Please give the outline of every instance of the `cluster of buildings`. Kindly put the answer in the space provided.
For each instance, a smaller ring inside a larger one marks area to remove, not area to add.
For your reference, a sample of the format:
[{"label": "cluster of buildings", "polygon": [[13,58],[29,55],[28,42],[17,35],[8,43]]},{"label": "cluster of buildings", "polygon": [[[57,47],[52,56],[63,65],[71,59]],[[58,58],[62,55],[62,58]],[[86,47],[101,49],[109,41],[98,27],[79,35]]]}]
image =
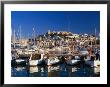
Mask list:
[{"label": "cluster of buildings", "polygon": [[[63,53],[61,54],[71,53],[75,51],[76,51],[80,50],[78,49],[82,47],[95,46],[93,45],[97,46],[95,45],[99,46],[100,42],[100,38],[93,35],[83,34],[84,35],[79,34],[75,34],[71,32],[63,31],[52,31],[48,30],[48,32],[42,35],[38,35],[37,37],[33,37],[33,38],[15,40],[15,38],[12,38],[12,48],[16,48],[18,45],[18,49],[20,46],[19,52],[20,50],[22,51],[24,51],[23,50],[27,52],[28,50],[28,52],[31,51],[30,53],[34,52],[41,53],[45,53],[43,54],[48,53],[54,54]],[[20,49],[22,48],[22,50]],[[24,52],[22,52],[20,52],[22,53]]]},{"label": "cluster of buildings", "polygon": [[57,32],[53,31],[53,32],[48,31],[47,33],[43,35],[39,35],[38,37],[34,38],[34,40],[29,40],[30,45],[31,44],[32,44],[36,43],[34,44],[38,46],[36,47],[43,48],[48,48],[53,49],[51,48],[62,46],[67,47],[65,46],[70,47],[68,46],[72,47],[70,46],[81,45],[94,45],[99,44],[100,41],[98,37],[96,37],[93,35],[83,34],[85,35],[74,34],[70,32],[62,31]]},{"label": "cluster of buildings", "polygon": [[[80,57],[83,55],[86,55],[86,58],[89,54],[89,58],[90,60],[92,59],[99,58],[99,54],[97,50],[100,50],[100,38],[93,35],[83,34],[83,35],[71,33],[72,32],[60,31],[57,32],[53,31],[48,31],[48,32],[42,35],[38,35],[36,38],[34,34],[34,37],[29,39],[20,39],[16,40],[15,38],[12,38],[12,45],[11,43],[12,51],[12,56],[13,54],[12,60],[13,58],[19,61],[22,61],[17,59],[20,58],[22,58],[21,55],[26,55],[29,57],[29,64],[32,65],[36,65],[41,64],[45,61],[46,64],[49,65],[58,63],[61,59],[63,56],[63,59],[68,63],[66,64],[71,64],[71,65],[76,63],[79,62],[79,59],[77,59],[78,58],[82,59],[84,59]],[[36,56],[38,55],[41,55],[40,59]],[[93,61],[89,63],[93,65],[94,65]],[[75,57],[76,59],[75,59],[71,59]],[[87,63],[89,62],[88,60]],[[97,62],[96,64],[98,64]],[[96,56],[98,57],[95,57]]]}]

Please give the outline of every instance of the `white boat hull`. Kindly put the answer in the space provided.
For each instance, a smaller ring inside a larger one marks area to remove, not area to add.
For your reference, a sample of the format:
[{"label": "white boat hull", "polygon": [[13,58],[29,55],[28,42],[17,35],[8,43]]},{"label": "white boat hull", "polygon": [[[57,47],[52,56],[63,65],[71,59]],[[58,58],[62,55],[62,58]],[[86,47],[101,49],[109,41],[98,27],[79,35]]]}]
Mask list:
[{"label": "white boat hull", "polygon": [[74,65],[80,62],[80,60],[72,59],[74,60],[68,60],[65,62],[69,65]]},{"label": "white boat hull", "polygon": [[15,59],[15,64],[22,65],[23,64],[27,64],[26,61],[27,60],[19,59]]},{"label": "white boat hull", "polygon": [[29,60],[29,65],[32,66],[40,65],[42,62],[42,60]]},{"label": "white boat hull", "polygon": [[24,62],[26,60],[20,59],[16,59],[15,61],[18,63]]}]

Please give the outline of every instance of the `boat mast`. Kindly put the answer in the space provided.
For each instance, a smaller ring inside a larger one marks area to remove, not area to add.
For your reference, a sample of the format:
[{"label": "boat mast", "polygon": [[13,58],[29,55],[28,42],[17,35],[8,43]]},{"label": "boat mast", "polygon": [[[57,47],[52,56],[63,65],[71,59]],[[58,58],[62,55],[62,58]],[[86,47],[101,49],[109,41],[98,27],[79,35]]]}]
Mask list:
[{"label": "boat mast", "polygon": [[19,26],[20,34],[20,39],[19,40],[21,45],[21,26]]},{"label": "boat mast", "polygon": [[96,44],[96,27],[95,29],[95,46]]},{"label": "boat mast", "polygon": [[34,44],[35,46],[35,30],[33,26],[33,32]]},{"label": "boat mast", "polygon": [[95,38],[96,36],[96,27],[95,29]]},{"label": "boat mast", "polygon": [[16,39],[15,36],[15,29],[14,32],[14,49],[15,47],[15,43]]}]

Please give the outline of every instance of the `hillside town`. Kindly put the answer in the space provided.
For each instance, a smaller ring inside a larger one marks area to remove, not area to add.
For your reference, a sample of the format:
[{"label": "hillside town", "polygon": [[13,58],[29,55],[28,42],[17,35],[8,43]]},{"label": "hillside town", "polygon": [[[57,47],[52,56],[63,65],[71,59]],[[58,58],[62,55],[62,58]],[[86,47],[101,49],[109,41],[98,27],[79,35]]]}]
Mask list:
[{"label": "hillside town", "polygon": [[[100,38],[95,36],[96,35],[80,34],[76,34],[71,32],[61,31],[52,31],[48,30],[44,35],[38,35],[36,38],[35,34],[33,38],[21,39],[16,39],[16,37],[13,37],[12,40],[11,46],[12,50],[12,65],[21,64],[24,62],[26,64],[25,58],[29,59],[28,60],[28,64],[31,66],[38,65],[44,65],[42,64],[50,65],[57,64],[61,62],[66,62],[66,64],[73,65],[77,63],[82,60],[86,61],[87,63],[91,63],[88,65],[93,66],[98,66],[101,64],[99,63],[100,57]],[[95,65],[95,63],[93,61],[91,62],[88,60],[98,60]],[[14,36],[16,35],[12,35]],[[25,59],[22,59],[23,58]],[[64,61],[61,61],[62,60]]]}]

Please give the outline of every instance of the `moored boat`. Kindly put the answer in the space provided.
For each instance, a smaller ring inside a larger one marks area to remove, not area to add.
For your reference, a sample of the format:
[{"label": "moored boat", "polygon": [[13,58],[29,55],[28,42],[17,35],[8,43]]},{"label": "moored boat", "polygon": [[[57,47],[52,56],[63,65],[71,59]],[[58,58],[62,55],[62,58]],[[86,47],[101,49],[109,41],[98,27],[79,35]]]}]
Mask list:
[{"label": "moored boat", "polygon": [[74,65],[79,63],[81,61],[80,58],[81,57],[76,56],[73,58],[71,58],[71,56],[68,58],[66,58],[66,64],[70,65]]},{"label": "moored boat", "polygon": [[49,58],[45,60],[46,65],[54,65],[59,63],[61,61],[57,58],[59,57],[51,57],[53,58]]},{"label": "moored boat", "polygon": [[42,60],[40,59],[36,60],[29,60],[29,64],[30,66],[34,66],[42,64]]},{"label": "moored boat", "polygon": [[94,53],[92,51],[92,54],[88,56],[87,55],[87,59],[85,59],[85,64],[86,64],[92,67],[99,67],[100,65],[100,60],[98,59],[96,59],[96,57]]},{"label": "moored boat", "polygon": [[85,63],[86,64],[92,67],[99,67],[100,65],[100,61],[98,60],[86,60]]},{"label": "moored boat", "polygon": [[29,65],[32,66],[41,65],[43,62],[43,54],[38,55],[40,54],[34,54],[36,55],[31,55],[29,62]]},{"label": "moored boat", "polygon": [[17,57],[16,57],[11,60],[11,65],[14,66],[20,65],[21,66],[26,66],[28,63],[29,56],[25,55],[19,55],[18,59]]}]

